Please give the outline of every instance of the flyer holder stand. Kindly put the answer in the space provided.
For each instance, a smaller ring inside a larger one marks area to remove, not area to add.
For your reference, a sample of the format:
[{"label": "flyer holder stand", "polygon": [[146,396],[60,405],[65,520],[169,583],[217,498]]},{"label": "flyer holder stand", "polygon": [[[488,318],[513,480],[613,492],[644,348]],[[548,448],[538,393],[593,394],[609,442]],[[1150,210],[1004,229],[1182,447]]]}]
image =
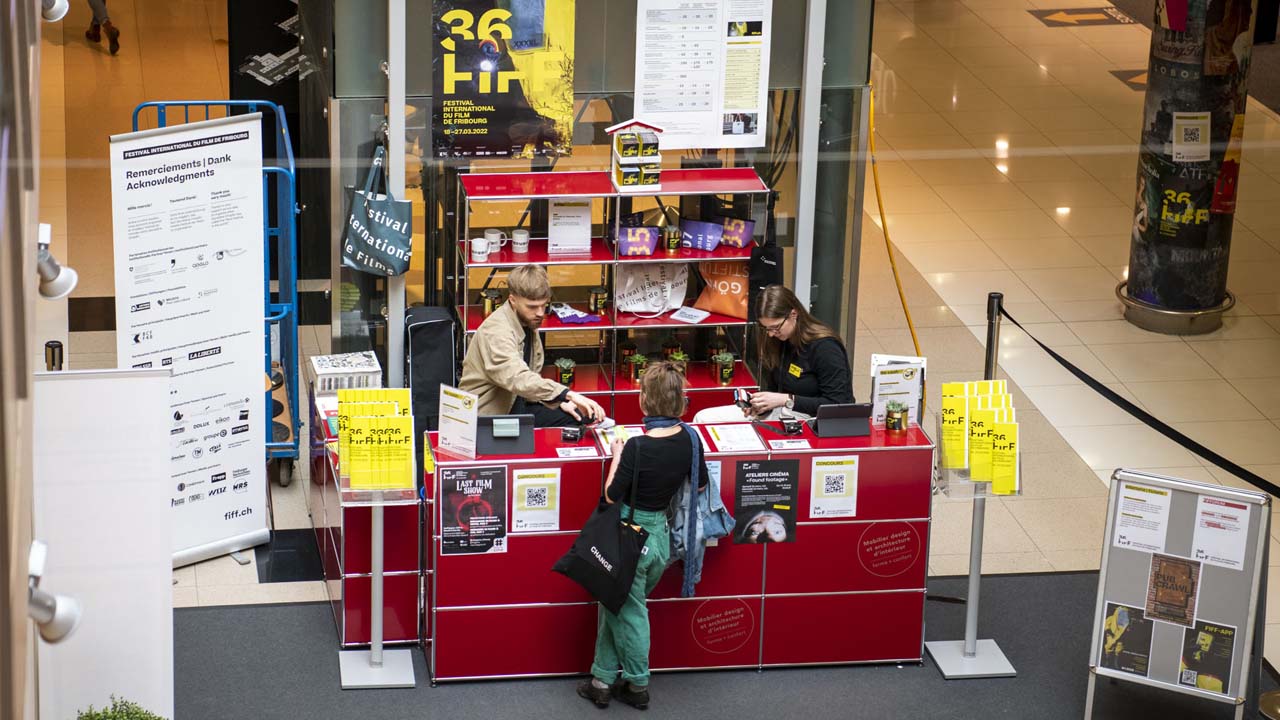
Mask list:
[{"label": "flyer holder stand", "polygon": [[347,485],[347,479],[342,479],[342,503],[344,507],[368,506],[371,514],[371,603],[370,610],[371,642],[369,650],[339,650],[341,686],[343,690],[387,688],[414,688],[416,684],[411,649],[384,650],[383,643],[384,601],[384,508],[393,505],[417,505],[417,499],[414,490],[353,491]]},{"label": "flyer holder stand", "polygon": [[[943,470],[942,487],[949,497],[959,497],[951,494],[963,487],[973,494],[973,506],[970,563],[966,612],[965,635],[963,640],[925,642],[925,647],[947,680],[1016,676],[1016,671],[993,639],[979,640],[977,630],[979,611],[982,554],[986,499],[990,492],[990,483],[968,482],[967,473]],[[998,354],[1002,293],[990,293],[988,297],[987,315],[988,321],[984,380],[995,380]]]}]

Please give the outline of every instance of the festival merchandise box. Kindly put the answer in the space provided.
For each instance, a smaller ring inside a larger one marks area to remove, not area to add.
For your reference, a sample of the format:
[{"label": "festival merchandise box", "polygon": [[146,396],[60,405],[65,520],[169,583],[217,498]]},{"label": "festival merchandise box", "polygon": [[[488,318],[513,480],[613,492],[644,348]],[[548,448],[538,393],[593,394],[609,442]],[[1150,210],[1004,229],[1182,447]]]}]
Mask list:
[{"label": "festival merchandise box", "polygon": [[382,370],[375,354],[370,351],[342,354],[312,356],[308,367],[308,380],[312,383],[316,396],[334,394],[341,389],[377,388],[382,386]]}]

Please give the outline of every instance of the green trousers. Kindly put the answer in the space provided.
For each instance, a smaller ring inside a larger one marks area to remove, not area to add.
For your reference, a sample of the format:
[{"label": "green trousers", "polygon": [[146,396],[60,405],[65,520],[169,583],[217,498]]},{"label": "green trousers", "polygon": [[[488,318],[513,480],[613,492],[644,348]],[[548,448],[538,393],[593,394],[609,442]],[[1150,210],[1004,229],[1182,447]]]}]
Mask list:
[{"label": "green trousers", "polygon": [[[622,669],[622,678],[637,686],[647,686],[649,679],[650,628],[646,600],[660,579],[668,563],[670,552],[669,529],[665,512],[635,510],[634,521],[649,533],[646,545],[648,551],[640,558],[635,577],[626,602],[616,615],[601,606],[599,611],[597,636],[592,676],[607,684],[613,684],[617,678],[618,668]],[[625,517],[627,510],[624,504],[623,511]]]}]

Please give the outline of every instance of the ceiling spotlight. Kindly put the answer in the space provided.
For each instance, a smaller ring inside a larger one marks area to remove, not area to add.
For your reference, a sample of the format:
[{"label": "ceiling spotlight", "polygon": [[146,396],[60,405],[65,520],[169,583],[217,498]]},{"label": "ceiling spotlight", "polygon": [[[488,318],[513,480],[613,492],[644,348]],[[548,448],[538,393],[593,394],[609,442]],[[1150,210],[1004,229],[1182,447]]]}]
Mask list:
[{"label": "ceiling spotlight", "polygon": [[51,235],[51,226],[43,223],[39,225],[38,242],[37,269],[40,280],[39,291],[42,297],[52,300],[60,299],[71,293],[77,285],[78,275],[74,269],[61,265],[49,250]]}]

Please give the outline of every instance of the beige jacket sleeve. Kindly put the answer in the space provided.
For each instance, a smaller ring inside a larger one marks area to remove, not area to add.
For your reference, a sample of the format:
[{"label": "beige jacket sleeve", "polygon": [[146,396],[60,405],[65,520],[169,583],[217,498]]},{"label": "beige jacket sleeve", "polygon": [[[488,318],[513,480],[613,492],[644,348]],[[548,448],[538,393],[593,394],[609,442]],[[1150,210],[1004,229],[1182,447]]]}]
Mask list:
[{"label": "beige jacket sleeve", "polygon": [[473,339],[473,348],[479,352],[485,374],[492,383],[522,398],[546,403],[553,400],[568,388],[559,383],[542,377],[539,373],[529,368],[524,361],[519,345],[509,333],[505,332],[479,333]]}]

